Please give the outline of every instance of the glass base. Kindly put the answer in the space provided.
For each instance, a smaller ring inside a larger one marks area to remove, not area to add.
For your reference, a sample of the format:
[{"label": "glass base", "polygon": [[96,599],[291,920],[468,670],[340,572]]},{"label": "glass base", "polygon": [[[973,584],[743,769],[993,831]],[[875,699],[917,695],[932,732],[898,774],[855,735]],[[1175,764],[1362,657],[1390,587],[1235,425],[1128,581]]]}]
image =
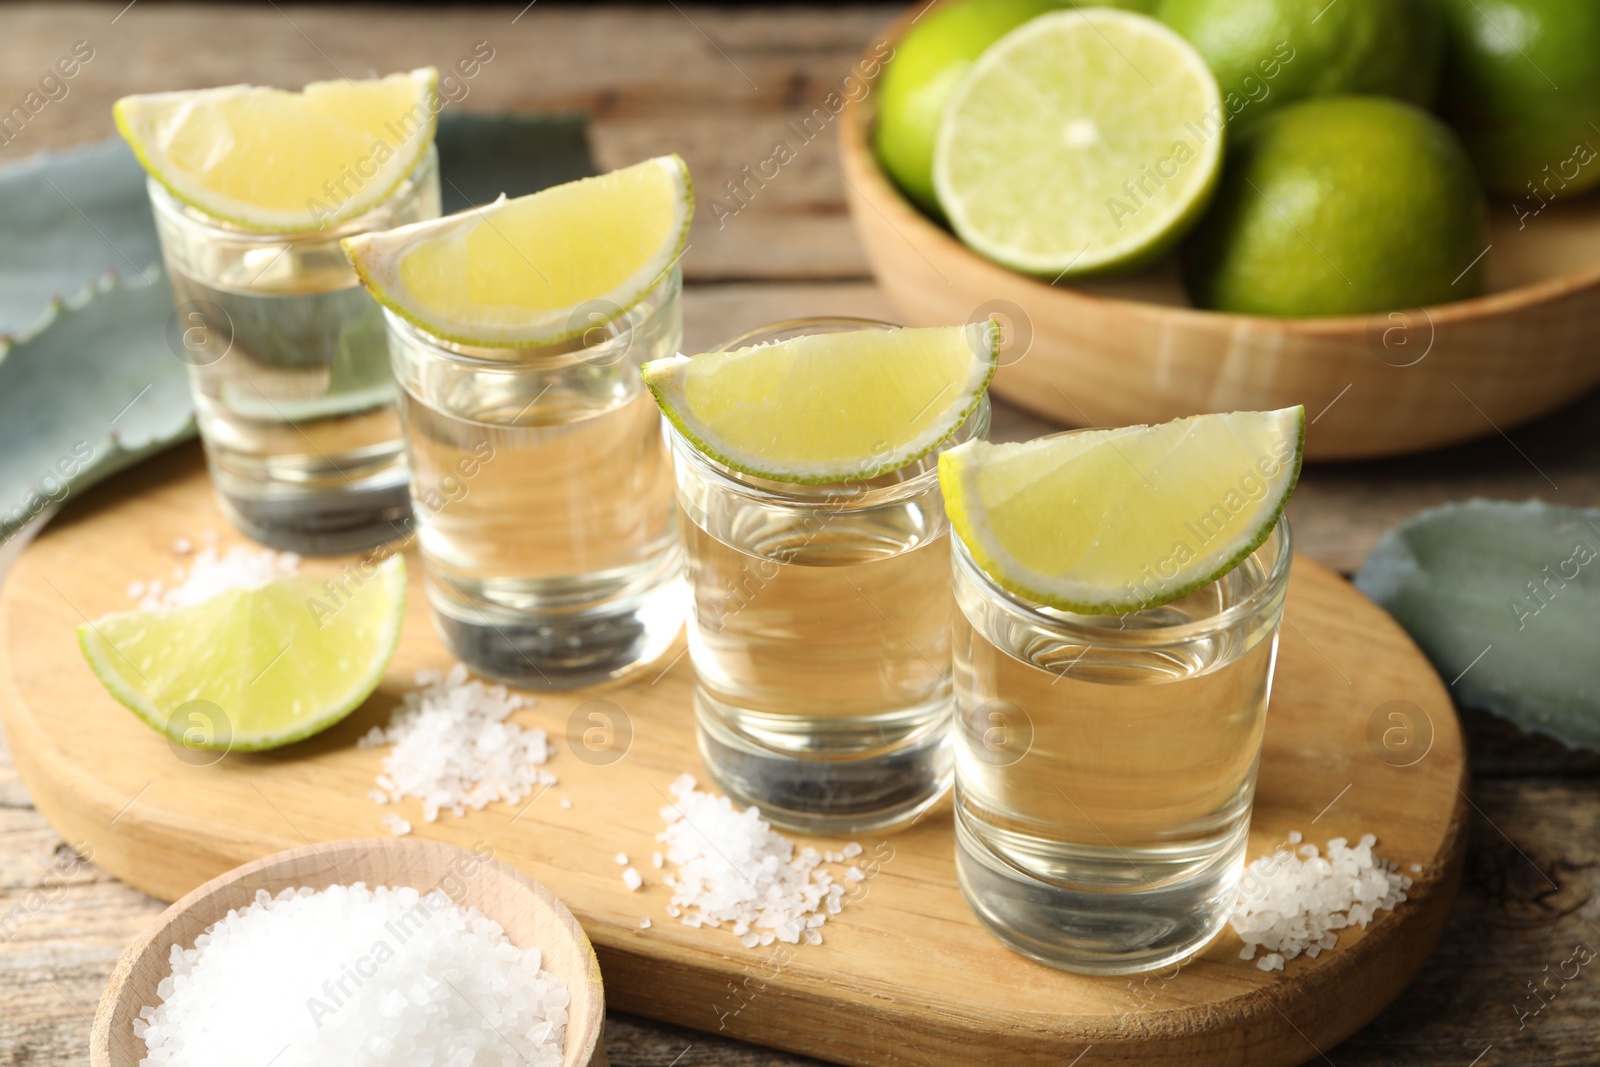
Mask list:
[{"label": "glass base", "polygon": [[[1247,826],[1208,863],[1191,875],[1147,888],[1120,891],[1074,888],[1047,881],[1018,868],[987,845],[977,831],[977,821],[957,803],[955,815],[957,875],[964,897],[975,914],[1003,943],[1024,955],[1058,969],[1090,975],[1123,975],[1159,969],[1193,956],[1221,931],[1234,905],[1243,868]],[[1112,849],[1124,867],[1138,863],[1139,856]]]},{"label": "glass base", "polygon": [[[877,743],[864,750],[808,754],[766,746],[732,725],[750,714],[717,701],[697,685],[695,701],[699,746],[706,768],[719,788],[740,806],[756,806],[765,820],[788,830],[821,835],[840,835],[899,828],[913,821],[939,801],[952,783],[953,761],[948,730],[948,700],[933,707],[876,718],[812,718],[804,720],[814,744],[828,741],[828,731],[870,734]],[[884,737],[905,734],[899,743],[884,745]],[[906,720],[913,720],[920,728],[906,731]]]},{"label": "glass base", "polygon": [[435,628],[451,652],[474,673],[525,689],[556,691],[575,689],[616,680],[656,661],[672,646],[682,628],[688,594],[678,570],[673,569],[664,580],[639,594],[576,611],[541,614],[513,612],[500,605],[464,602],[458,589],[454,595],[440,595],[430,580]]},{"label": "glass base", "polygon": [[213,467],[212,476],[220,509],[234,526],[258,543],[280,550],[315,556],[339,555],[367,550],[406,535],[412,513],[404,466],[399,466],[392,476],[368,479],[351,486],[310,490],[291,485],[245,482],[222,474]]}]

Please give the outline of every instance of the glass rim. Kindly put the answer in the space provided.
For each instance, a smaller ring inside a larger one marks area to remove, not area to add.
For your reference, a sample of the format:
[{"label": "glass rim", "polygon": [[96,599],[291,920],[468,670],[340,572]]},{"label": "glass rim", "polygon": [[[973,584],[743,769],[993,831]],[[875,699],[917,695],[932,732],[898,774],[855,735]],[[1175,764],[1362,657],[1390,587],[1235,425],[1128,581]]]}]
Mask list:
[{"label": "glass rim", "polygon": [[979,585],[983,596],[1011,612],[1058,635],[1083,644],[1106,646],[1142,644],[1188,639],[1226,629],[1269,608],[1275,599],[1281,605],[1293,559],[1293,537],[1286,514],[1280,514],[1266,540],[1225,574],[1218,581],[1261,552],[1275,550],[1264,581],[1246,597],[1209,616],[1175,624],[1112,628],[1105,624],[1111,620],[1121,620],[1159,610],[1163,605],[1124,614],[1086,615],[1049,607],[1001,587],[977,562],[961,535],[953,531],[953,566],[971,576]]},{"label": "glass rim", "polygon": [[429,174],[438,170],[437,146],[431,142],[416,165],[388,196],[366,212],[332,227],[282,232],[269,232],[244,229],[180,200],[153,176],[147,175],[146,184],[149,199],[154,210],[173,223],[202,232],[212,238],[271,246],[333,242],[343,238],[390,227],[382,216],[391,210],[391,206],[416,194]]},{"label": "glass rim", "polygon": [[[389,329],[407,340],[422,344],[439,357],[476,367],[506,370],[550,369],[586,362],[609,366],[626,359],[634,336],[647,329],[661,315],[671,313],[672,306],[682,298],[682,264],[676,261],[635,303],[604,322],[596,324],[588,329],[606,328],[626,323],[601,344],[583,343],[588,330],[566,340],[531,346],[468,345],[443,338],[385,306],[383,310]],[[630,339],[620,352],[602,361],[587,353],[603,348],[625,335]],[[579,305],[576,314],[586,305]]]}]

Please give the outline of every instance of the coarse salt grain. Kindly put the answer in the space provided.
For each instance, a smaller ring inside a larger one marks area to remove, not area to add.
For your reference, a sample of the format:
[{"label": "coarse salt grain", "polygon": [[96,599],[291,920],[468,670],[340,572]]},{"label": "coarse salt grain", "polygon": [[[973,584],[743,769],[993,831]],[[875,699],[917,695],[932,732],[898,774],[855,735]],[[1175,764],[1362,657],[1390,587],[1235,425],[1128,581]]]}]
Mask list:
[{"label": "coarse salt grain", "polygon": [[458,663],[446,676],[436,671],[419,671],[416,676],[417,690],[407,693],[402,704],[393,711],[387,728],[375,727],[358,743],[362,749],[392,744],[394,750],[385,756],[377,784],[391,802],[410,796],[422,799],[424,822],[434,822],[442,808],[463,816],[468,807],[478,811],[494,800],[517,803],[538,787],[555,784],[557,778],[542,767],[553,753],[544,730],[522,728],[505,720],[515,711],[532,703],[528,698],[510,694],[505,687],[467,680],[467,669]]},{"label": "coarse salt grain", "polygon": [[650,917],[642,917],[639,921],[639,928],[643,930],[651,929],[652,924]]},{"label": "coarse salt grain", "polygon": [[633,867],[628,867],[622,873],[622,879],[627,888],[631,891],[636,891],[640,889],[643,883],[642,877]]},{"label": "coarse salt grain", "polygon": [[628,865],[629,861],[627,854],[623,852],[619,852],[613,857],[617,865],[624,866]]},{"label": "coarse salt grain", "polygon": [[175,572],[175,585],[167,586],[158,580],[147,583],[135,593],[136,582],[127,589],[130,599],[137,599],[142,610],[167,610],[195,604],[232,589],[257,587],[274,580],[298,575],[301,558],[296,554],[237,544],[219,555],[215,547],[208,545],[195,554],[187,570],[180,568]]},{"label": "coarse salt grain", "polygon": [[140,1067],[204,1067],[261,1062],[270,1056],[274,1067],[381,1067],[429,1064],[560,1067],[570,996],[564,981],[543,968],[541,950],[512,945],[499,925],[475,909],[458,907],[443,892],[358,885],[284,890],[275,897],[259,890],[253,903],[220,919],[188,948],[172,946],[171,973],[157,987],[158,1004],[143,1007],[132,1029],[149,1050]]},{"label": "coarse salt grain", "polygon": [[[1282,970],[1285,962],[1303,953],[1313,958],[1337,944],[1337,931],[1353,925],[1364,928],[1379,910],[1391,910],[1406,899],[1414,880],[1397,872],[1399,866],[1372,853],[1377,838],[1368,833],[1352,849],[1345,838],[1330,839],[1325,856],[1313,845],[1304,845],[1295,852],[1283,850],[1251,862],[1241,882],[1240,898],[1230,917],[1230,925],[1245,943],[1240,958],[1251,960],[1263,971]],[[1300,834],[1292,833],[1288,841],[1298,843]],[[1257,947],[1269,950],[1257,960]]]},{"label": "coarse salt grain", "polygon": [[669,788],[674,802],[660,811],[668,826],[657,838],[667,845],[665,858],[677,868],[663,879],[674,892],[666,912],[690,927],[727,927],[747,949],[776,942],[821,944],[820,926],[840,911],[846,887],[821,866],[825,855],[808,846],[797,851],[792,840],[773,830],[754,807],[739,811],[729,799],[697,791],[693,776],[684,773]]},{"label": "coarse salt grain", "polygon": [[561,797],[558,802],[560,808],[564,810],[569,810],[573,807],[573,803],[569,798]]},{"label": "coarse salt grain", "polygon": [[380,820],[381,824],[387,828],[394,836],[402,836],[411,832],[412,827],[409,821],[395,813],[386,813]]},{"label": "coarse salt grain", "polygon": [[652,853],[651,863],[653,867],[657,869],[662,869],[664,865],[664,858],[662,852],[656,851]]}]

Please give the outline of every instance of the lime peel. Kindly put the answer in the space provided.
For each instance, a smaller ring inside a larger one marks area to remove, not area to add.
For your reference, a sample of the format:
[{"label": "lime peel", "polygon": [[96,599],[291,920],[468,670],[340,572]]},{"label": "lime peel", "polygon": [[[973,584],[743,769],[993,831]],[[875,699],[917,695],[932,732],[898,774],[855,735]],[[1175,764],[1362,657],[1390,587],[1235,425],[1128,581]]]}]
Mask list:
[{"label": "lime peel", "polygon": [[673,154],[512,199],[502,196],[493,203],[448,216],[343,239],[340,243],[362,282],[380,304],[426,332],[450,342],[485,348],[523,348],[565,342],[621,317],[643,300],[675,265],[685,249],[694,209],[693,183],[682,158]]},{"label": "lime peel", "polygon": [[[115,613],[78,626],[79,647],[92,670],[111,695],[157,731],[188,747],[256,751],[280,747],[316,734],[342,720],[377,688],[397,647],[404,618],[407,592],[404,559],[395,554],[374,568],[370,578],[350,572],[333,583],[310,577],[283,578],[250,588],[232,589],[183,608]],[[226,737],[207,741],[187,737],[171,718],[183,705],[196,700],[207,701],[221,711],[229,726]]]},{"label": "lime peel", "polygon": [[813,484],[865,481],[895,471],[927,455],[949,439],[977,408],[996,369],[1002,338],[999,323],[992,320],[960,326],[807,335],[784,341],[688,357],[680,355],[648,362],[642,369],[644,379],[669,422],[704,454],[736,472],[778,482]]},{"label": "lime peel", "polygon": [[1221,578],[1261,546],[1279,521],[1301,470],[1306,423],[1302,406],[1272,411],[1201,415],[1159,425],[1071,432],[1015,444],[965,443],[940,456],[941,487],[952,526],[980,568],[1000,587],[1037,604],[1080,614],[1123,614],[1172,602]]},{"label": "lime peel", "polygon": [[297,92],[245,85],[127,96],[116,101],[113,111],[116,126],[145,170],[177,200],[246,231],[293,234],[320,229],[363,215],[387,199],[412,174],[433,142],[439,108],[437,69],[428,67],[373,80],[312,82]]}]

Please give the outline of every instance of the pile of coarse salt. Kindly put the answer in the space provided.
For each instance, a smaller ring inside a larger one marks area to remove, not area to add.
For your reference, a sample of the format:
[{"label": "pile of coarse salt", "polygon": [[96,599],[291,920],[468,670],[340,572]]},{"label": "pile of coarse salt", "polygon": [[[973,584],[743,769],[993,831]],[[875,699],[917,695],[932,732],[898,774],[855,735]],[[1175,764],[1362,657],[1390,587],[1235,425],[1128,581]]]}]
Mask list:
[{"label": "pile of coarse salt", "polygon": [[[434,822],[441,808],[462,816],[468,807],[478,811],[494,800],[516,803],[537,788],[554,784],[558,778],[542,768],[553,752],[543,729],[524,729],[506,720],[517,709],[531,705],[531,699],[509,693],[505,687],[469,680],[465,665],[457,664],[448,674],[420,670],[415,677],[418,689],[406,694],[403,703],[393,711],[387,728],[375,727],[359,742],[361,748],[394,745],[383,761],[383,771],[369,797],[381,805],[410,796],[422,799],[424,821]],[[411,825],[397,815],[382,821],[396,836],[409,831]]]},{"label": "pile of coarse salt", "polygon": [[[126,590],[127,597],[138,601],[141,610],[164,610],[184,607],[201,602],[231,589],[256,587],[277,579],[297,575],[301,558],[296,554],[238,544],[219,554],[214,545],[206,544],[195,553],[187,569],[179,568],[173,578],[177,585],[167,586],[160,580],[131,583]],[[180,555],[187,555],[194,549],[188,539],[179,539],[173,550]]]},{"label": "pile of coarse salt", "polygon": [[1285,961],[1304,953],[1312,958],[1337,944],[1337,931],[1352,925],[1364,928],[1379,910],[1391,910],[1406,899],[1414,880],[1397,872],[1397,864],[1372,854],[1377,839],[1369,833],[1350,849],[1345,838],[1330,839],[1325,856],[1312,844],[1303,844],[1299,831],[1289,834],[1288,844],[1300,846],[1295,852],[1281,850],[1250,863],[1241,882],[1240,898],[1230,918],[1231,926],[1245,943],[1241,959],[1255,959],[1258,947],[1269,951],[1256,962],[1261,971],[1283,970]]},{"label": "pile of coarse salt", "polygon": [[[796,854],[793,841],[770,828],[754,807],[740,811],[726,798],[697,791],[693,776],[684,773],[669,787],[674,802],[660,811],[668,826],[657,838],[666,843],[666,856],[678,869],[663,880],[674,892],[666,912],[688,926],[729,927],[745,947],[767,946],[775,942],[821,944],[821,925],[842,909],[846,886],[820,866],[825,862],[839,863],[861,854],[861,845],[852,842],[839,852],[825,855],[807,846]],[[859,866],[852,866],[844,874],[845,882],[861,882],[866,876]]]},{"label": "pile of coarse salt", "polygon": [[473,1065],[477,1067],[560,1067],[570,994],[563,980],[543,969],[540,949],[517,949],[498,924],[475,909],[459,907],[438,889],[424,896],[413,888],[369,888],[359,884],[320,891],[287,889],[274,897],[261,890],[247,908],[229,912],[187,949],[174,944],[170,958],[172,974],[158,984],[156,1005],[143,1007],[133,1029],[149,1049],[140,1067],[216,1067],[223,1064],[271,1064],[275,1067],[408,1067]]}]

